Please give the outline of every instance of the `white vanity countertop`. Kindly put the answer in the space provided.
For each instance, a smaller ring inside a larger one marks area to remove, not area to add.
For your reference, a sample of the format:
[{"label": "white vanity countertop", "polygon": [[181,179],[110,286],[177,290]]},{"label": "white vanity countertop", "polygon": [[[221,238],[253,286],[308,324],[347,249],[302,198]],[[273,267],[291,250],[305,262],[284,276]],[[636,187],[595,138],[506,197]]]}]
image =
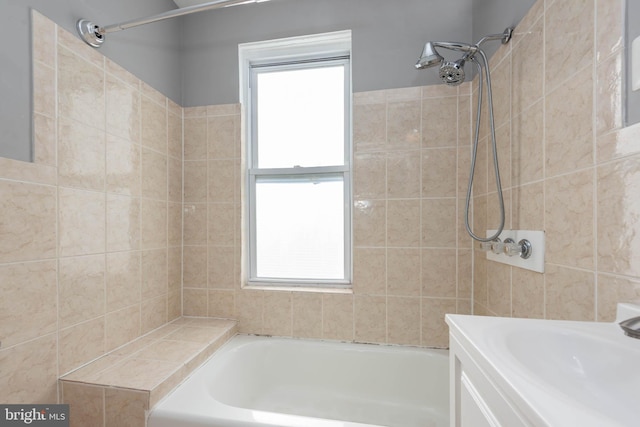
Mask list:
[{"label": "white vanity countertop", "polygon": [[625,336],[617,323],[606,323],[526,319],[455,315],[447,315],[446,319],[453,339],[457,340],[482,370],[534,426],[565,427],[623,427],[640,426],[640,340]]}]

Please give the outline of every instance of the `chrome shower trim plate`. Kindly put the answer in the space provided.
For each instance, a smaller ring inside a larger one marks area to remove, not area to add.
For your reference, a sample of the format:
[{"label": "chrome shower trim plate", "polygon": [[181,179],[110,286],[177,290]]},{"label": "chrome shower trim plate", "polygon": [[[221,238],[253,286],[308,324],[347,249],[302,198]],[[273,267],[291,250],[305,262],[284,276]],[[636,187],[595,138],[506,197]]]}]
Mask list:
[{"label": "chrome shower trim plate", "polygon": [[76,28],[82,40],[91,46],[95,48],[99,48],[103,44],[104,40],[104,36],[100,32],[100,27],[94,24],[90,21],[85,19],[79,19],[76,24]]}]

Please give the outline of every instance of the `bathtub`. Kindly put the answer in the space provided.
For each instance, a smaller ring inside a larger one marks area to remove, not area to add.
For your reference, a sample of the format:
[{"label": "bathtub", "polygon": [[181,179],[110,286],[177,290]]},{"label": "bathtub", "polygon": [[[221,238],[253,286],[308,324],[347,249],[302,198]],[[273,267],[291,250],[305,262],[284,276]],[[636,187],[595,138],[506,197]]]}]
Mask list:
[{"label": "bathtub", "polygon": [[448,351],[405,347],[373,345],[236,335],[179,386],[151,409],[147,427],[245,427],[268,426],[297,427],[353,427],[376,426],[411,427],[447,427],[449,417]]}]

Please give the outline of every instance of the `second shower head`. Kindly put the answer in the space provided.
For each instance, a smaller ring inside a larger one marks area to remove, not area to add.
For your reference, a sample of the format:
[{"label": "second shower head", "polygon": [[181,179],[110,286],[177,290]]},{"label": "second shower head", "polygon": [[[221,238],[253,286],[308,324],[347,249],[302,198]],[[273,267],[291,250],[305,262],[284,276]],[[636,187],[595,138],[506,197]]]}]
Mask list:
[{"label": "second shower head", "polygon": [[463,83],[465,79],[465,73],[464,68],[465,60],[466,59],[462,58],[456,61],[444,61],[441,66],[439,72],[439,76],[446,85],[453,86],[457,86]]}]

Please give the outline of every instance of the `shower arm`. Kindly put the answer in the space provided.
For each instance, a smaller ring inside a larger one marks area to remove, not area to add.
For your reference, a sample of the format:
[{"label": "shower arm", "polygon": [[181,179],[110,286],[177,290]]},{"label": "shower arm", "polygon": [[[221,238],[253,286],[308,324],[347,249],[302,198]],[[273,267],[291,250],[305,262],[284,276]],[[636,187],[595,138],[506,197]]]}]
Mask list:
[{"label": "shower arm", "polygon": [[478,51],[483,43],[490,41],[501,40],[502,45],[508,43],[511,39],[513,32],[513,28],[510,27],[505,29],[503,33],[499,34],[493,34],[485,36],[473,45],[457,42],[432,42],[433,46],[459,51],[466,52],[464,59],[466,60],[474,56]]},{"label": "shower arm", "polygon": [[215,0],[202,4],[185,7],[172,10],[146,18],[140,18],[106,26],[99,26],[90,21],[85,19],[77,20],[76,27],[81,39],[91,46],[97,48],[103,44],[106,34],[120,31],[139,26],[164,20],[209,10],[244,4],[256,3],[269,0]]}]

